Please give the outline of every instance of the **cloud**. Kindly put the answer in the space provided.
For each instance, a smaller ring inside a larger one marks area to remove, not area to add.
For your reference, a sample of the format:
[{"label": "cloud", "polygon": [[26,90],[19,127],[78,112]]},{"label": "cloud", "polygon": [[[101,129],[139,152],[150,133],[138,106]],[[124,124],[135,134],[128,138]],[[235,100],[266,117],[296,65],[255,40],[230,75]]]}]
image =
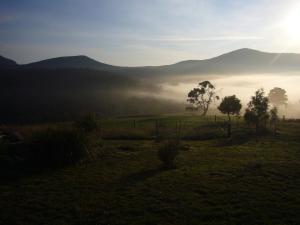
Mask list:
[{"label": "cloud", "polygon": [[13,15],[3,14],[5,13],[0,13],[0,23],[6,23],[14,21],[17,19],[17,16]]},{"label": "cloud", "polygon": [[144,39],[146,41],[154,41],[171,42],[191,42],[210,41],[230,41],[249,40],[257,40],[262,39],[264,38],[253,36],[211,36],[207,37],[198,38],[188,37],[167,37]]},{"label": "cloud", "polygon": [[[16,5],[7,0],[6,12],[4,7],[0,12],[0,44],[6,44],[11,47],[1,48],[9,56],[22,62],[28,62],[36,59],[47,58],[54,56],[77,54],[86,54],[112,64],[123,65],[161,65],[191,59],[201,59],[210,58],[226,52],[245,47],[274,52],[283,52],[288,47],[289,52],[300,52],[300,44],[289,46],[287,41],[288,37],[276,26],[295,4],[298,0],[256,0],[250,1],[242,0],[201,0],[155,0],[151,1],[141,0],[130,0],[126,1],[112,0],[90,0],[88,5],[85,0],[54,0],[50,2],[29,0],[25,3]],[[19,23],[10,23],[16,19]]]}]

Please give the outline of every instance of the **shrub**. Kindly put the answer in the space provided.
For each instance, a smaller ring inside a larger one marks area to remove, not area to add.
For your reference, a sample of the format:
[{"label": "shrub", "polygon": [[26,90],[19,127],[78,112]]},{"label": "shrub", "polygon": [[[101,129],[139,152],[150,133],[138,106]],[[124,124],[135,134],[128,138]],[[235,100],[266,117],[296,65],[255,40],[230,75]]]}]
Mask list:
[{"label": "shrub", "polygon": [[180,145],[179,141],[175,140],[170,140],[161,145],[158,151],[158,156],[161,161],[162,161],[164,169],[165,168],[172,168],[176,165],[174,165],[175,161],[176,158],[179,153]]},{"label": "shrub", "polygon": [[32,155],[31,158],[34,164],[38,166],[45,167],[61,167],[69,164],[73,164],[83,159],[88,156],[88,139],[83,133],[78,130],[74,129],[46,129],[48,130],[41,131],[34,133],[30,141],[30,147]]},{"label": "shrub", "polygon": [[98,123],[96,119],[96,115],[94,113],[90,113],[84,116],[79,120],[75,123],[75,126],[80,129],[84,131],[85,132],[91,132],[97,130],[98,126]]},{"label": "shrub", "polygon": [[29,152],[27,147],[22,143],[16,143],[12,144],[7,141],[0,140],[0,166],[1,170],[3,169],[6,171],[24,165],[27,161],[29,156]]},{"label": "shrub", "polygon": [[8,149],[8,144],[0,139],[0,168],[4,168],[9,166],[13,160],[13,159]]}]

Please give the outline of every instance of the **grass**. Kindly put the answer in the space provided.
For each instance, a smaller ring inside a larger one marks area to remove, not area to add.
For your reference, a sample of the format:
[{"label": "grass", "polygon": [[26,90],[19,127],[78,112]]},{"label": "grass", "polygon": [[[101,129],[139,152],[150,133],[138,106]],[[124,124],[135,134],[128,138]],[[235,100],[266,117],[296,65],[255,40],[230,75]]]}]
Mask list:
[{"label": "grass", "polygon": [[[300,224],[300,123],[294,122],[280,124],[279,134],[275,137],[269,136],[251,139],[240,144],[220,146],[215,139],[199,140],[184,140],[182,144],[187,147],[179,153],[176,162],[176,168],[169,170],[164,170],[160,168],[161,163],[156,154],[160,144],[150,138],[140,139],[107,139],[103,141],[104,153],[101,158],[87,164],[79,165],[57,170],[30,173],[16,179],[6,179],[0,181],[0,224],[47,224],[51,225],[74,224],[159,224],[163,225],[170,224],[205,224],[209,225],[218,224]],[[136,118],[136,129],[141,129],[151,137],[154,121],[159,119],[168,124],[167,128],[175,125],[176,121],[186,119],[181,116],[166,116],[159,118]],[[103,122],[103,127],[113,130],[113,125],[118,129],[135,129],[129,126],[133,118],[122,118],[123,127],[117,125],[117,120]],[[198,122],[199,118],[185,118],[190,121]],[[194,127],[207,124],[207,121],[201,121]],[[241,129],[240,125],[236,123],[235,128]]]}]

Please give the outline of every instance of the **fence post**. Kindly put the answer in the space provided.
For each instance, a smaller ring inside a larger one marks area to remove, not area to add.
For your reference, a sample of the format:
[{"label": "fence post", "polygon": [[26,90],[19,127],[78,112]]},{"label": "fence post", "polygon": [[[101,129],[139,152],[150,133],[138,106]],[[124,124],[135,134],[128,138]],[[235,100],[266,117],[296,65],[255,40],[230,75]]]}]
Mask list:
[{"label": "fence post", "polygon": [[158,140],[158,120],[155,120],[155,138],[157,142]]},{"label": "fence post", "polygon": [[97,123],[99,123],[99,134],[101,140],[103,136],[103,129],[102,120],[101,120]]},{"label": "fence post", "polygon": [[136,128],[136,120],[133,120],[133,128]]}]

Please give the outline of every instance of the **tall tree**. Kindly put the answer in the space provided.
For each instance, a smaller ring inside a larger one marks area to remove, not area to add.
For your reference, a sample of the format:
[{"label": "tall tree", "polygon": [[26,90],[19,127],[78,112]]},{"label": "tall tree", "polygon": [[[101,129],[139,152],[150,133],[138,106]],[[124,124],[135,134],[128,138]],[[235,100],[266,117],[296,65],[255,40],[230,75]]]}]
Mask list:
[{"label": "tall tree", "polygon": [[227,133],[229,138],[231,135],[231,115],[239,115],[240,111],[242,106],[239,99],[234,95],[232,96],[228,96],[222,99],[222,101],[218,107],[218,108],[222,113],[227,115],[228,117],[228,126]]},{"label": "tall tree", "polygon": [[204,116],[206,115],[210,105],[214,100],[218,100],[219,98],[216,94],[214,85],[213,85],[208,81],[202,81],[204,82],[200,82],[197,87],[192,90],[188,93],[188,97],[187,101],[191,104],[193,108],[198,109],[196,110],[201,111],[202,115]]},{"label": "tall tree", "polygon": [[288,98],[285,90],[281,88],[277,87],[276,87],[272,89],[271,89],[268,95],[269,102],[276,107],[283,106],[283,105],[286,106],[287,104]]},{"label": "tall tree", "polygon": [[267,97],[266,98],[265,93],[263,89],[260,89],[255,92],[255,95],[251,97],[251,101],[248,103],[248,107],[244,115],[244,118],[248,124],[254,124],[256,128],[256,133],[258,133],[260,128],[265,127],[266,127],[266,123],[269,117],[268,110],[269,105],[269,101]]}]

